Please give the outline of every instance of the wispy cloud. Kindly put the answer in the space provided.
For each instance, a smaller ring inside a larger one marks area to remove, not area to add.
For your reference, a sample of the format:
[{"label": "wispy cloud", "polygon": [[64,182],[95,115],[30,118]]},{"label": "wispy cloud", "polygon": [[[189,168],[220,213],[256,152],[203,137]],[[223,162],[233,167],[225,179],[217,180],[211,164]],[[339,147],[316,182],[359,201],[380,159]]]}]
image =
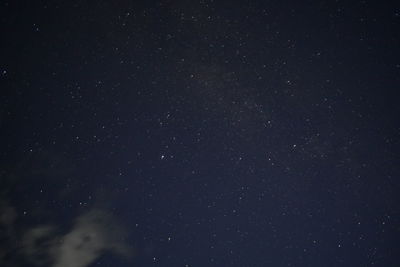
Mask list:
[{"label": "wispy cloud", "polygon": [[89,265],[106,252],[111,252],[125,258],[131,257],[133,251],[127,244],[125,240],[127,233],[124,229],[115,219],[112,215],[104,211],[95,209],[77,217],[74,221],[70,230],[66,232],[62,233],[59,226],[53,225],[41,225],[27,229],[19,233],[14,232],[14,225],[16,218],[16,211],[10,206],[2,205],[1,209],[0,224],[2,230],[1,239],[6,242],[0,246],[0,265],[5,266],[20,266],[27,262],[33,265],[40,266],[67,267],[84,267]]},{"label": "wispy cloud", "polygon": [[94,210],[77,218],[76,222],[72,230],[60,238],[58,243],[50,250],[52,258],[54,262],[54,267],[82,267],[87,266],[100,256],[104,251],[110,251],[123,256],[129,256],[130,250],[123,239],[125,234],[121,227],[117,225],[110,215],[102,211]]}]

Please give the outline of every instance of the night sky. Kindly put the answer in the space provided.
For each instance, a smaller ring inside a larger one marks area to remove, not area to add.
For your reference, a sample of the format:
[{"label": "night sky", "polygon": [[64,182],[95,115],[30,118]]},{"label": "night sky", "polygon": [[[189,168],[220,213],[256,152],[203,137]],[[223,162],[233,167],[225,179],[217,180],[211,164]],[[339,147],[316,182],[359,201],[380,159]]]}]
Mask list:
[{"label": "night sky", "polygon": [[0,9],[1,32],[0,71],[0,266],[115,267],[137,266],[184,267],[261,267],[400,266],[400,104],[400,5],[392,1],[219,1],[215,0],[101,1],[2,1]]}]

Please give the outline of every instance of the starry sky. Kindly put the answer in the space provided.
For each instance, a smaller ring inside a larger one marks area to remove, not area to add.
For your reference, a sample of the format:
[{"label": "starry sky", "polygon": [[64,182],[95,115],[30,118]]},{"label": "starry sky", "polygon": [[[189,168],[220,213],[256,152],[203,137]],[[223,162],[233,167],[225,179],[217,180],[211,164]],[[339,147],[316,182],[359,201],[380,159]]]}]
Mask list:
[{"label": "starry sky", "polygon": [[399,106],[400,66],[400,5],[392,1],[220,1],[216,0],[100,1],[2,1],[0,9],[1,32],[0,67],[0,266],[52,266],[56,267],[133,266],[193,267],[218,266],[236,267],[325,266],[399,266],[400,218]]}]

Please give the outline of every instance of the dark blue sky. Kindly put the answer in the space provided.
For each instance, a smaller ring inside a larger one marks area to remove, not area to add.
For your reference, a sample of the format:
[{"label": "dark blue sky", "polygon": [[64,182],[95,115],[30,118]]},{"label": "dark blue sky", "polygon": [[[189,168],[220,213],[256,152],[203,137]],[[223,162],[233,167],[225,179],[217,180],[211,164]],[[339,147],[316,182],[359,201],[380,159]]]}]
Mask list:
[{"label": "dark blue sky", "polygon": [[1,26],[0,73],[1,100],[0,105],[0,213],[0,266],[44,266],[67,267],[104,266],[229,266],[233,267],[296,266],[399,266],[400,217],[399,200],[399,113],[398,88],[400,84],[400,6],[392,1],[252,1],[165,1],[2,1],[0,11]]}]

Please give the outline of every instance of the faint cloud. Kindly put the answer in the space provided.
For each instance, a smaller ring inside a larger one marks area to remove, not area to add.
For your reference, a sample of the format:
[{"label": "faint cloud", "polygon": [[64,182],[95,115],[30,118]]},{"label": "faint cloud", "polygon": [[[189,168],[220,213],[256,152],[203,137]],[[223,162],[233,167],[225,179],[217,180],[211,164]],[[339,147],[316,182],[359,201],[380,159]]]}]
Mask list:
[{"label": "faint cloud", "polygon": [[54,247],[54,236],[55,228],[52,226],[40,226],[31,229],[24,233],[22,240],[22,254],[26,257],[28,261],[37,265],[44,265],[44,264],[48,265],[51,261],[49,254],[50,250]]},{"label": "faint cloud", "polygon": [[0,266],[15,266],[10,256],[16,249],[17,245],[16,242],[17,238],[15,229],[14,225],[17,218],[17,214],[14,208],[4,201],[0,199]]},{"label": "faint cloud", "polygon": [[62,234],[61,228],[54,225],[42,225],[19,231],[14,231],[17,215],[15,209],[5,203],[0,203],[0,266],[26,266],[29,262],[29,266],[77,267],[83,267],[88,266],[107,251],[118,255],[124,258],[131,258],[133,250],[126,242],[127,231],[116,220],[112,215],[104,211],[95,209],[88,212],[76,218],[70,230]]},{"label": "faint cloud", "polygon": [[76,222],[72,230],[63,236],[55,247],[50,250],[54,263],[54,267],[82,267],[87,266],[90,264],[103,253],[107,251],[113,252],[122,256],[129,257],[130,248],[124,243],[124,236],[125,234],[121,227],[117,225],[110,215],[102,211],[94,210],[77,218]]},{"label": "faint cloud", "polygon": [[2,225],[8,228],[12,227],[13,224],[17,216],[17,214],[14,208],[5,203],[1,202],[0,203],[0,225]]}]

